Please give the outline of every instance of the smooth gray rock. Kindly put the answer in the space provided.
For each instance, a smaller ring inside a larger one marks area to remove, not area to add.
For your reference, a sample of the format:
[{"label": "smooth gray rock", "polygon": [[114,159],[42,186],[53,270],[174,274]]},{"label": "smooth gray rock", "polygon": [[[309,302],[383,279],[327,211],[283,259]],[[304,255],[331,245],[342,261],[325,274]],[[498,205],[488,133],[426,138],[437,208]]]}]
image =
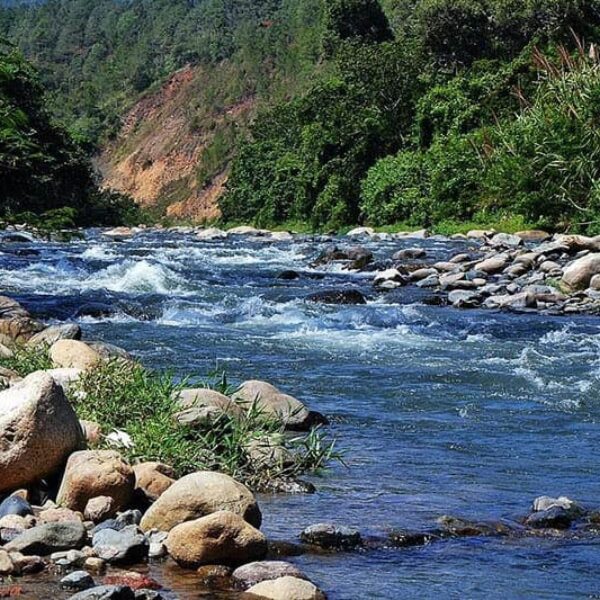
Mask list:
[{"label": "smooth gray rock", "polygon": [[47,523],[24,531],[5,546],[6,550],[20,552],[27,555],[48,555],[59,551],[82,548],[86,543],[88,538],[86,529],[82,523],[78,521],[73,522],[55,523]]},{"label": "smooth gray rock", "polygon": [[75,571],[62,578],[60,582],[61,587],[64,589],[76,591],[89,589],[94,587],[95,584],[93,579],[87,571]]},{"label": "smooth gray rock", "polygon": [[302,579],[309,579],[294,565],[284,561],[257,561],[242,566],[238,568],[233,572],[232,576],[237,587],[244,590],[263,581],[271,580],[286,576],[290,576]]},{"label": "smooth gray rock", "polygon": [[131,588],[125,586],[107,585],[95,587],[82,591],[70,597],[69,600],[136,600],[136,596],[134,592]]},{"label": "smooth gray rock", "polygon": [[300,535],[300,539],[306,543],[329,549],[349,549],[358,547],[362,545],[362,540],[359,530],[344,526],[339,526],[329,523],[320,523],[307,527]]},{"label": "smooth gray rock", "polygon": [[130,525],[119,531],[112,529],[104,529],[94,534],[92,544],[97,556],[110,563],[125,564],[131,564],[141,561],[147,557],[149,549],[149,543],[146,537],[136,525]]}]

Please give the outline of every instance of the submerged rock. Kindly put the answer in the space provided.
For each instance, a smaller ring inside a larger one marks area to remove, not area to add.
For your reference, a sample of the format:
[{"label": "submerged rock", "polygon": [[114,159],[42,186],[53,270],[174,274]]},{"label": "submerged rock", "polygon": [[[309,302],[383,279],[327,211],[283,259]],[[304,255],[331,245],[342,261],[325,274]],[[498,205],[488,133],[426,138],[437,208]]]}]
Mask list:
[{"label": "submerged rock", "polygon": [[525,521],[526,526],[536,529],[568,529],[572,525],[574,518],[567,510],[559,506],[554,506],[545,510],[532,513]]},{"label": "submerged rock", "polygon": [[360,532],[356,529],[329,523],[320,523],[308,527],[301,532],[300,538],[303,542],[323,548],[328,549],[346,550],[355,548],[362,545],[362,538]]},{"label": "submerged rock", "polygon": [[286,576],[296,577],[300,579],[307,579],[307,577],[301,572],[299,568],[292,564],[284,561],[257,561],[241,566],[234,571],[232,576],[236,587],[244,590],[263,581],[271,580]]},{"label": "submerged rock", "polygon": [[367,303],[365,296],[359,290],[331,290],[327,291],[317,292],[306,297],[306,301],[317,303],[351,305],[363,305]]}]

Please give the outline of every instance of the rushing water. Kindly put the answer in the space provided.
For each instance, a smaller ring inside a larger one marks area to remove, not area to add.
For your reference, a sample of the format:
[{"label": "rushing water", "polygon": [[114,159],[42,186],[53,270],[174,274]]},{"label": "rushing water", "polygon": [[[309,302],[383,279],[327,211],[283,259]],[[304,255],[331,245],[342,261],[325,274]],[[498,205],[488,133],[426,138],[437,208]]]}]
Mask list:
[{"label": "rushing water", "polygon": [[[86,240],[69,244],[43,243],[0,245],[0,279],[3,291],[17,298],[36,315],[51,321],[78,320],[87,336],[127,347],[148,366],[172,369],[182,375],[225,369],[234,382],[254,377],[271,381],[332,419],[331,431],[345,450],[346,467],[339,465],[316,482],[317,495],[261,497],[267,535],[277,539],[294,539],[303,527],[322,520],[357,526],[365,533],[384,536],[391,528],[430,528],[442,513],[478,519],[515,518],[526,513],[533,498],[539,495],[567,495],[593,507],[600,504],[600,320],[593,318],[467,312],[421,304],[417,292],[404,289],[387,296],[373,294],[367,277],[337,270],[315,271],[307,267],[326,242],[301,238],[283,244],[244,239],[199,243],[190,236],[148,232],[119,244],[89,231]],[[327,556],[305,556],[294,559],[333,599],[396,598],[566,598],[599,597],[600,542],[528,539],[453,539],[423,548],[386,550]],[[328,306],[305,303],[302,298],[316,290],[355,286],[370,294],[367,306]],[[435,241],[417,242],[440,260],[461,245]],[[408,241],[369,244],[381,257],[416,243]],[[275,278],[283,269],[297,269],[303,277],[289,282]],[[188,584],[186,598],[196,598]]]}]

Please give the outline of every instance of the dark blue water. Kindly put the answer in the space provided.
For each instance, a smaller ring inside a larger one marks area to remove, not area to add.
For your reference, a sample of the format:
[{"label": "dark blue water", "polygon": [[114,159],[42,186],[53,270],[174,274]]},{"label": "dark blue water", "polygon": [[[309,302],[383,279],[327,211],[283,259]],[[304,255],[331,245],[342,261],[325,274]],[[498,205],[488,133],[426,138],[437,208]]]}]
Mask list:
[{"label": "dark blue water", "polygon": [[[122,244],[90,231],[87,240],[68,244],[5,244],[0,255],[0,279],[3,291],[19,298],[33,312],[50,320],[78,319],[88,337],[114,342],[132,351],[148,366],[172,369],[181,376],[225,369],[233,382],[251,378],[267,379],[332,418],[331,432],[345,450],[346,467],[339,465],[317,481],[317,495],[261,497],[267,535],[292,540],[306,525],[323,520],[356,526],[368,534],[382,535],[394,528],[434,527],[435,519],[445,513],[479,520],[525,515],[533,498],[541,494],[570,496],[592,507],[600,505],[600,319],[469,312],[420,304],[418,293],[404,289],[392,298],[373,294],[368,277],[335,270],[322,271],[322,280],[307,266],[324,245],[303,237],[289,243],[241,240],[212,243],[195,242],[192,236],[148,232]],[[422,548],[387,550],[331,556],[307,556],[294,559],[335,599],[378,598],[582,598],[599,596],[600,542],[528,539],[456,539]],[[320,306],[302,301],[313,290],[356,286],[371,295],[367,306]],[[437,259],[461,247],[458,243],[419,241]],[[416,242],[371,243],[380,257]],[[291,282],[275,279],[283,269],[297,269],[303,276]],[[16,256],[17,250],[38,249],[39,256]]]}]

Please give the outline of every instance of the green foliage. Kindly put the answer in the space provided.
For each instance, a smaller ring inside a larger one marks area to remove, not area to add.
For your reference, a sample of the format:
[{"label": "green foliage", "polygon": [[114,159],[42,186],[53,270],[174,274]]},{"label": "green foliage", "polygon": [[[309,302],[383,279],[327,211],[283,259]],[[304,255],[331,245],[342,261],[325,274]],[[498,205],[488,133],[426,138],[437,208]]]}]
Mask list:
[{"label": "green foliage", "polygon": [[22,378],[34,372],[54,368],[49,355],[47,347],[16,346],[12,349],[13,355],[9,358],[0,358],[0,366],[16,371]]}]

